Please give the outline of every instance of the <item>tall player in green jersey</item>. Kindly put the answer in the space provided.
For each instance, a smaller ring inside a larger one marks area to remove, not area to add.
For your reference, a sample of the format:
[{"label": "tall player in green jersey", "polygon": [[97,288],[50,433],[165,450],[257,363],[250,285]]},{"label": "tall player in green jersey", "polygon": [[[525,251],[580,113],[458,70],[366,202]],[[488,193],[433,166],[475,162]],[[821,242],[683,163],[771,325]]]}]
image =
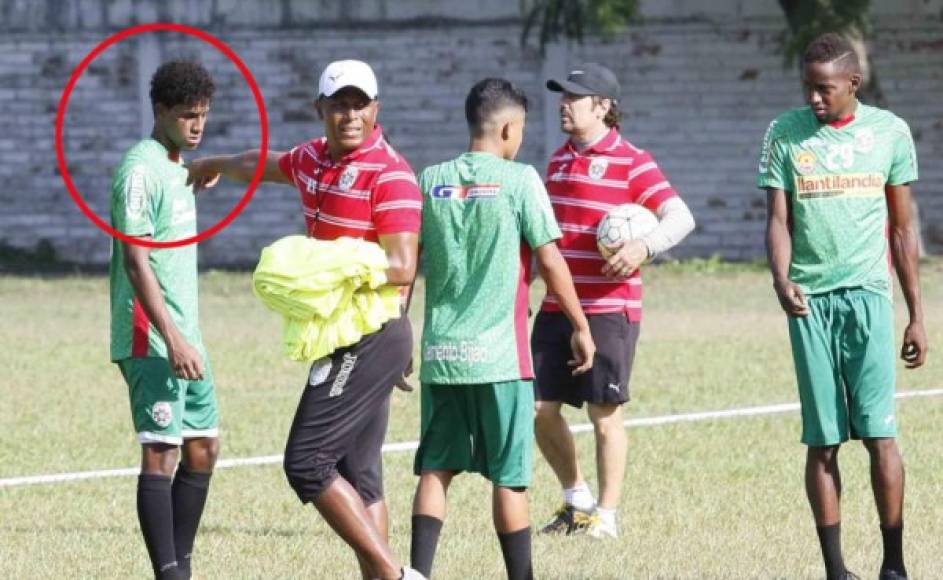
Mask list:
[{"label": "tall player in green jersey", "polygon": [[[197,294],[197,260],[195,244],[178,248],[156,249],[114,240],[111,263],[111,360],[117,364],[129,388],[133,424],[143,451],[137,490],[137,509],[140,524],[156,579],[189,578],[191,553],[218,452],[218,414],[212,374],[198,325]],[[186,185],[187,173],[180,157],[181,151],[194,149],[199,145],[214,89],[212,78],[202,66],[188,61],[172,61],[161,65],[152,78],[150,95],[155,119],[152,134],[126,152],[114,175],[111,199],[111,218],[114,229],[143,240],[170,241],[190,237],[196,234],[196,215],[193,187]],[[181,445],[184,451],[178,468],[177,463]]]},{"label": "tall player in green jersey", "polygon": [[447,490],[454,476],[462,471],[479,472],[493,483],[493,518],[510,580],[532,578],[531,545],[526,489],[530,482],[533,452],[534,391],[527,322],[530,255],[534,252],[541,274],[575,329],[571,339],[574,373],[583,373],[591,367],[595,348],[566,264],[554,242],[561,236],[543,183],[533,167],[513,162],[522,141],[527,101],[523,93],[504,79],[483,79],[472,88],[466,100],[466,115],[471,135],[469,151],[453,160],[426,169],[418,180],[424,197],[421,235],[426,281],[425,316],[421,348],[421,437],[414,468],[420,479],[414,503],[411,553],[412,567],[429,577],[439,534],[445,515]]},{"label": "tall player in green jersey", "polygon": [[889,249],[910,315],[900,355],[909,369],[923,365],[927,350],[919,286],[917,233],[911,217],[911,183],[917,179],[916,153],[907,123],[889,112],[862,104],[855,97],[861,81],[858,58],[850,44],[837,34],[825,34],[812,42],[803,55],[802,80],[808,106],[781,114],[770,124],[761,151],[758,185],[768,191],[767,246],[774,287],[787,318],[802,410],[802,442],[808,446],[805,475],[806,492],[814,515],[828,579],[855,577],[845,567],[840,547],[840,478],[837,458],[840,444],[851,438],[861,439],[870,454],[872,485],[881,525],[884,553],[879,575],[882,580],[906,578],[902,547],[904,469],[896,442],[894,328]]}]

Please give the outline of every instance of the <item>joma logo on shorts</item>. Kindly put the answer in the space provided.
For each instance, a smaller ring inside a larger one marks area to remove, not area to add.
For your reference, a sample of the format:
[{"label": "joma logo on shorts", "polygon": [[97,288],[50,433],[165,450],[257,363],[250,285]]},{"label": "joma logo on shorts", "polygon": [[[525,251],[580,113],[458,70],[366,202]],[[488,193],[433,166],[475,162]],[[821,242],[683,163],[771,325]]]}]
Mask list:
[{"label": "joma logo on shorts", "polygon": [[350,353],[345,353],[343,357],[343,361],[329,393],[329,397],[336,397],[342,394],[344,386],[345,386],[353,369],[358,357]]}]

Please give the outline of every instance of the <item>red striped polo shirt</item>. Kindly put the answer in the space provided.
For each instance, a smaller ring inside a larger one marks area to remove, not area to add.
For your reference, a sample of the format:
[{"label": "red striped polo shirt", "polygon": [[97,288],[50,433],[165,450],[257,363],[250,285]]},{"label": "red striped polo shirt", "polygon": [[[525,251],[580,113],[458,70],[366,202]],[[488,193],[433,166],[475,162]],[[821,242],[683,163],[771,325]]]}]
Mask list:
[{"label": "red striped polo shirt", "polygon": [[[649,153],[637,148],[620,136],[614,127],[597,142],[580,153],[570,140],[556,151],[549,162],[546,177],[546,185],[555,214],[563,235],[558,244],[572,274],[578,297],[586,314],[624,312],[632,322],[641,320],[642,294],[642,279],[639,269],[625,281],[613,282],[600,272],[606,262],[597,249],[596,228],[601,219],[612,209],[621,204],[636,203],[656,212],[662,203],[677,195]],[[542,306],[543,311],[560,311],[553,296],[547,295]]]},{"label": "red striped polo shirt", "polygon": [[420,229],[422,198],[414,173],[405,159],[390,146],[384,138],[380,126],[376,125],[373,132],[359,148],[347,154],[336,162],[332,160],[324,137],[296,146],[279,159],[279,167],[300,192],[308,236],[329,241],[344,236],[378,242],[378,236],[399,233],[418,233]]}]

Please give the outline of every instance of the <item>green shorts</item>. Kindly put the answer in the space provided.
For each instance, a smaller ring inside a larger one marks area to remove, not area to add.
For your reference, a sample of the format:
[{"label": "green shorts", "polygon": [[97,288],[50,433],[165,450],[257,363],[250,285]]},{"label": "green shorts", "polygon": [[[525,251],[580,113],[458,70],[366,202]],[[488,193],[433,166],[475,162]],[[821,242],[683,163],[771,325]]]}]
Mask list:
[{"label": "green shorts", "polygon": [[802,414],[802,443],[811,446],[828,446],[840,444],[850,438],[896,438],[894,325],[893,306],[888,298],[860,288],[848,288],[808,297],[810,313],[807,317],[789,317],[789,330],[798,383]]},{"label": "green shorts", "polygon": [[185,438],[218,437],[218,408],[211,367],[204,352],[204,379],[197,381],[190,381],[178,378],[172,372],[167,359],[154,357],[142,358],[132,358],[116,361],[129,389],[132,419],[140,443],[163,443],[180,446]]},{"label": "green shorts", "polygon": [[534,396],[532,380],[515,380],[504,382],[466,385],[421,384],[421,440],[415,457],[414,470],[417,475],[432,470],[478,472],[499,487],[526,487],[530,484],[533,460],[534,424]]}]

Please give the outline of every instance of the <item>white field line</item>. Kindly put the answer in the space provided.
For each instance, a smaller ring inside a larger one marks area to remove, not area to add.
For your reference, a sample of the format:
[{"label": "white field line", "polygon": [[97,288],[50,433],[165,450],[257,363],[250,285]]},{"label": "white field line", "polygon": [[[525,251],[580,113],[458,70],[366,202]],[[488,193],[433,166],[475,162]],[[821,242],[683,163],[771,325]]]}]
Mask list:
[{"label": "white field line", "polygon": [[[734,418],[781,414],[799,410],[799,403],[780,404],[748,407],[731,409],[637,418],[625,420],[624,425],[630,428]],[[0,488],[57,483],[89,479],[113,477],[133,476],[139,474],[139,467],[27,476],[0,479]],[[276,464],[281,463],[283,459],[282,455],[262,456],[220,460],[216,465],[216,469],[223,469],[244,466]],[[913,391],[897,392],[896,398],[901,399],[943,396],[943,389],[930,389]],[[414,450],[418,448],[418,440],[385,444],[382,449],[384,453],[393,453]],[[592,425],[587,423],[570,426],[571,432],[578,433],[592,431]]]}]

